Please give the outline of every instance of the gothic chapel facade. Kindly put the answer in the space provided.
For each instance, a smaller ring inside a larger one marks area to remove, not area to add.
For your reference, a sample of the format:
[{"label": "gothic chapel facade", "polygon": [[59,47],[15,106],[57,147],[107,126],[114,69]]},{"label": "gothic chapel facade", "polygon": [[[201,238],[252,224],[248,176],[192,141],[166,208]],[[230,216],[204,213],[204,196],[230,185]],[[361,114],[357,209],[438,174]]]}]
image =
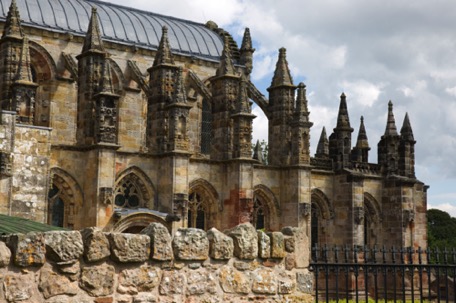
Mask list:
[{"label": "gothic chapel facade", "polygon": [[[363,119],[354,146],[346,98],[342,93],[336,126],[328,139],[324,128],[315,155],[310,155],[310,132],[312,125],[304,85],[294,83],[289,71],[285,49],[280,49],[274,75],[266,99],[250,80],[254,48],[247,28],[240,49],[230,34],[212,22],[201,24],[93,0],[2,0],[0,4],[0,27],[3,33],[0,40],[0,213],[74,229],[97,226],[107,231],[138,232],[151,222],[161,222],[171,230],[181,227],[216,228],[223,230],[245,222],[252,222],[258,229],[277,230],[289,225],[305,228],[313,244],[426,246],[426,186],[414,176],[414,138],[408,115],[398,132],[390,101],[385,132],[378,144],[378,163],[368,163],[369,145]],[[265,160],[259,146],[252,152],[252,102],[263,110],[269,121],[269,153]]]}]

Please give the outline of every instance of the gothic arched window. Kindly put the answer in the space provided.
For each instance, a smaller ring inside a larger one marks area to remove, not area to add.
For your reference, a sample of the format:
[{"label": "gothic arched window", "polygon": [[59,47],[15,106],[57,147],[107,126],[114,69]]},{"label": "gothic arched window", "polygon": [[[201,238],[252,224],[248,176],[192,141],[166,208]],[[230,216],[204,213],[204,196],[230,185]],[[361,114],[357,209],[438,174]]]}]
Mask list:
[{"label": "gothic arched window", "polygon": [[311,248],[313,248],[317,246],[319,242],[319,230],[320,212],[316,204],[312,202],[311,207]]},{"label": "gothic arched window", "polygon": [[268,226],[269,214],[267,206],[263,202],[258,196],[254,196],[254,201],[252,217],[252,225],[254,225],[256,229],[268,229]]},{"label": "gothic arched window", "polygon": [[194,192],[189,195],[188,214],[188,227],[198,228],[205,230],[206,228],[206,220],[207,222],[206,213],[206,206],[200,194]]},{"label": "gothic arched window", "polygon": [[136,208],[140,207],[142,202],[141,195],[134,178],[132,174],[126,176],[118,186],[117,186],[115,194],[115,204],[117,207],[128,208]]},{"label": "gothic arched window", "polygon": [[54,184],[53,187],[49,190],[48,195],[49,206],[48,217],[49,215],[48,221],[50,225],[61,227],[64,227],[65,222],[65,204],[61,197],[60,191]]}]

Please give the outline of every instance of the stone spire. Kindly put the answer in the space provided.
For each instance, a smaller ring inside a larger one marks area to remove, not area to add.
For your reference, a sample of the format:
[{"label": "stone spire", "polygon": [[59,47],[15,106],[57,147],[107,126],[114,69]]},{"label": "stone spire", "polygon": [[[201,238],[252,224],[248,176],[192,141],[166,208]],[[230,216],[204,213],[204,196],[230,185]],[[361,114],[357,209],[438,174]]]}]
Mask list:
[{"label": "stone spire", "polygon": [[396,136],[398,135],[397,130],[395,123],[395,120],[393,112],[393,104],[391,100],[390,100],[388,104],[388,112],[387,123],[384,136],[389,136],[393,135]]},{"label": "stone spire", "polygon": [[235,76],[236,74],[232,59],[230,47],[229,38],[228,36],[224,36],[224,46],[220,60],[220,64],[216,72],[216,76],[223,76],[228,75]]},{"label": "stone spire", "polygon": [[101,35],[98,18],[97,11],[96,7],[92,7],[92,11],[90,20],[87,32],[85,37],[83,46],[82,53],[91,52],[100,52],[104,53],[105,51],[102,40]]},{"label": "stone spire", "polygon": [[353,131],[353,128],[351,128],[349,118],[346,100],[346,96],[343,92],[340,97],[340,103],[337,121],[337,124],[336,129],[343,130],[349,130]]},{"label": "stone spire", "polygon": [[288,65],[288,63],[286,59],[286,49],[284,48],[280,48],[279,51],[279,55],[271,85],[269,89],[279,86],[293,86],[293,82]]},{"label": "stone spire", "polygon": [[9,9],[5,22],[4,27],[2,38],[2,39],[7,38],[16,38],[20,39],[24,37],[24,35],[23,30],[21,25],[19,11],[17,7],[16,0],[12,0]]},{"label": "stone spire", "polygon": [[407,112],[406,114],[403,123],[400,133],[403,140],[413,141],[414,143],[414,137],[408,114]]},{"label": "stone spire", "polygon": [[28,83],[32,83],[33,81],[30,62],[30,57],[28,39],[27,37],[24,37],[19,61],[18,64],[18,69],[15,80],[17,82]]},{"label": "stone spire", "polygon": [[315,156],[318,158],[325,158],[329,157],[329,142],[327,136],[325,127],[323,127],[322,130],[317,147],[317,150]]},{"label": "stone spire", "polygon": [[249,113],[251,112],[250,107],[250,102],[248,97],[247,88],[247,80],[243,74],[241,76],[241,80],[239,84],[239,92],[237,108],[237,112],[240,113]]},{"label": "stone spire", "polygon": [[168,35],[168,29],[165,25],[162,28],[162,35],[157,52],[155,58],[153,65],[153,67],[160,65],[173,65],[175,64],[169,42]]},{"label": "stone spire", "polygon": [[364,124],[364,120],[363,116],[361,116],[360,121],[360,126],[358,134],[356,146],[357,148],[366,149],[370,149],[368,142],[368,139]]},{"label": "stone spire", "polygon": [[298,85],[295,114],[300,114],[302,120],[306,120],[301,122],[308,122],[309,113],[308,108],[308,102],[306,98],[306,88],[305,84],[301,82]]},{"label": "stone spire", "polygon": [[258,161],[262,164],[264,164],[263,153],[259,140],[257,140],[257,141],[254,148],[253,159],[259,160]]},{"label": "stone spire", "polygon": [[246,28],[244,34],[240,50],[240,63],[246,66],[246,73],[248,76],[251,72],[253,68],[253,54],[255,50],[252,45],[252,41],[249,28]]}]

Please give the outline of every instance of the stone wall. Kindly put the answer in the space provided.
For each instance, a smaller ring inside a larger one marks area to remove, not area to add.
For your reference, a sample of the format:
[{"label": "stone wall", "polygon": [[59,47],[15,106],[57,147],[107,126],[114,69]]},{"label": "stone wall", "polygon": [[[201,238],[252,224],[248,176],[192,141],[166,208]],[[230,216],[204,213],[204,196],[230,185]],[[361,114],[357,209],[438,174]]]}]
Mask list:
[{"label": "stone wall", "polygon": [[241,224],[223,233],[213,228],[206,232],[198,229],[178,229],[173,238],[164,226],[158,223],[152,223],[140,234],[105,233],[95,228],[87,228],[81,231],[64,231],[0,236],[0,302],[56,303],[120,302],[124,303],[167,302],[202,302],[312,302],[312,274],[308,272],[307,236],[302,229],[285,227],[281,232],[265,233],[254,229],[251,224]]}]

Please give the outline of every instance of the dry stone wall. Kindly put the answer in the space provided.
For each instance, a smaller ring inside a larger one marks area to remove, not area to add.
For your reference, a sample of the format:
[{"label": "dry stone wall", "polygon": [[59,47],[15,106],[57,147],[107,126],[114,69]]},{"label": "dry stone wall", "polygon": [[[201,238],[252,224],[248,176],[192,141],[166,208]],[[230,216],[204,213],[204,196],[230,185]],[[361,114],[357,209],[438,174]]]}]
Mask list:
[{"label": "dry stone wall", "polygon": [[224,232],[219,231],[213,228],[206,232],[198,229],[179,229],[172,238],[165,226],[154,222],[139,234],[105,233],[96,228],[87,228],[81,231],[55,231],[43,233],[15,234],[0,237],[0,302],[47,303],[104,303],[108,302],[131,303],[161,302],[166,303],[193,303],[282,302],[312,302],[312,274],[308,272],[307,236],[301,228],[285,228],[280,232],[266,233],[255,230],[251,224],[242,224]]}]

